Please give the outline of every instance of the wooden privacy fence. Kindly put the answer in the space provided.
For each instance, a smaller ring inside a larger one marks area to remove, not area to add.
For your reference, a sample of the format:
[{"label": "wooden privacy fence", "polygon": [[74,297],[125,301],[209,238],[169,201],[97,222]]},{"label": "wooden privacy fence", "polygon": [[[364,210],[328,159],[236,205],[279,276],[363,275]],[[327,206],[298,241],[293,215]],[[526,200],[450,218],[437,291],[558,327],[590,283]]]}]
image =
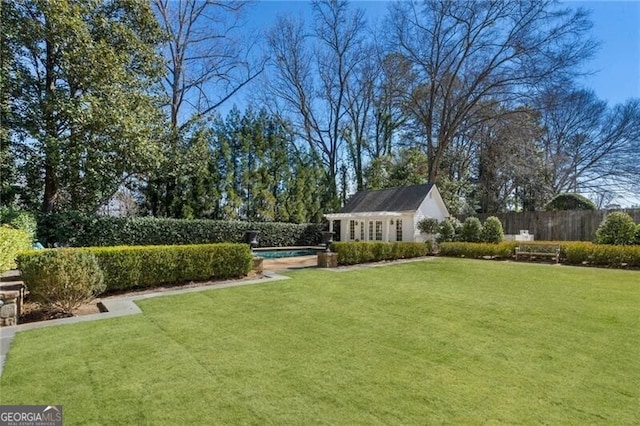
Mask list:
[{"label": "wooden privacy fence", "polygon": [[[607,214],[614,211],[622,211],[628,213],[636,223],[640,223],[640,209],[621,209],[619,210],[598,210],[594,211],[584,210],[562,211],[515,212],[476,215],[483,223],[488,216],[495,216],[499,218],[506,234],[518,234],[520,230],[528,230],[530,234],[534,234],[535,240],[576,241],[591,241],[595,239],[595,234],[598,227]],[[460,217],[463,222],[466,217]]]}]

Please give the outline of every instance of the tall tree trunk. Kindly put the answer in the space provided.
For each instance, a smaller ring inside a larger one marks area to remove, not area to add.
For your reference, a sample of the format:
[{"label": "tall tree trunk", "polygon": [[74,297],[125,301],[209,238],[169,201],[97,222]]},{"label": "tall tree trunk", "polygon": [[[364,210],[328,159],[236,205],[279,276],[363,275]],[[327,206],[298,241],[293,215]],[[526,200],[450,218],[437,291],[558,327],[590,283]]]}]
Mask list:
[{"label": "tall tree trunk", "polygon": [[[45,174],[44,181],[45,187],[42,208],[42,212],[49,213],[55,210],[58,193],[59,189],[58,184],[58,167],[60,155],[58,145],[56,123],[52,107],[55,94],[55,71],[54,44],[50,37],[46,41],[46,63],[45,90],[43,112],[44,110],[45,128],[45,139],[44,143],[45,149]],[[49,28],[47,33],[52,34],[53,30]],[[51,25],[47,22],[47,26]]]}]

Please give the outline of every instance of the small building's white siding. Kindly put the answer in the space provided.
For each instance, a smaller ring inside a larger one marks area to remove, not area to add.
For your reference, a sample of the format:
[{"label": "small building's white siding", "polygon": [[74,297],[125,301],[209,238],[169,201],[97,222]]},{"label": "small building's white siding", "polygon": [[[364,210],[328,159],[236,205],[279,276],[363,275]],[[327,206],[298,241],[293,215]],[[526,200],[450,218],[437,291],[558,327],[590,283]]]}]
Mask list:
[{"label": "small building's white siding", "polygon": [[420,232],[417,226],[420,221],[425,218],[434,218],[441,221],[450,216],[442,198],[436,186],[434,186],[425,198],[414,215],[412,223],[413,241],[423,242],[426,241],[427,235]]},{"label": "small building's white siding", "polygon": [[[398,241],[396,224],[398,219],[402,220],[402,241],[415,241],[424,242],[427,236],[419,231],[417,227],[418,222],[425,218],[434,218],[441,221],[450,216],[437,187],[433,186],[416,211],[372,212],[364,212],[327,215],[328,220],[340,220],[340,241]],[[377,233],[378,222],[381,226],[381,239]],[[351,220],[354,224],[353,239],[351,233]],[[374,230],[371,236],[369,230],[370,222]]]}]

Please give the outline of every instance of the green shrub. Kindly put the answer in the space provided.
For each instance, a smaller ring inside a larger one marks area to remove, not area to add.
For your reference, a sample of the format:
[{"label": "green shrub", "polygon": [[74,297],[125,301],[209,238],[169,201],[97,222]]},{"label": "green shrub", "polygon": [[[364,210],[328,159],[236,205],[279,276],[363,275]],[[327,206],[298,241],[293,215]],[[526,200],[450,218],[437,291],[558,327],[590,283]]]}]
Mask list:
[{"label": "green shrub", "polygon": [[614,267],[640,267],[640,246],[623,246],[594,244],[590,242],[570,242],[561,244],[561,257],[566,263],[570,264],[579,265],[584,264],[588,265]]},{"label": "green shrub", "polygon": [[437,243],[454,241],[456,234],[454,224],[451,220],[444,220],[440,225],[437,241]]},{"label": "green shrub", "polygon": [[420,231],[427,234],[434,234],[438,233],[439,229],[439,223],[437,219],[433,218],[424,218],[418,222],[417,226]]},{"label": "green shrub", "polygon": [[635,243],[636,245],[640,245],[640,224],[637,224],[636,227],[635,239]]},{"label": "green shrub", "polygon": [[16,266],[15,260],[18,253],[24,250],[29,250],[31,247],[31,239],[26,231],[15,229],[7,225],[2,225],[0,228],[0,272],[2,272],[15,268]]},{"label": "green shrub", "polygon": [[499,219],[495,216],[491,216],[486,219],[481,232],[481,241],[487,243],[501,243],[504,239],[504,233],[502,225]]},{"label": "green shrub", "polygon": [[261,247],[300,246],[315,245],[320,244],[322,224],[256,223],[229,221],[169,219],[146,217],[127,217],[87,216],[75,213],[41,215],[38,222],[38,236],[43,243],[51,245],[55,242],[77,247],[133,245],[181,245],[229,242],[243,243],[246,230],[259,230],[259,243]]},{"label": "green shrub", "polygon": [[429,255],[433,255],[435,251],[435,245],[433,241],[429,240],[428,240],[424,243],[426,246],[426,253]]},{"label": "green shrub", "polygon": [[477,217],[469,217],[465,219],[462,225],[461,234],[461,241],[466,242],[480,242],[481,240],[482,225],[480,221]]},{"label": "green shrub", "polygon": [[636,226],[631,216],[623,212],[612,212],[605,217],[596,232],[596,243],[600,244],[623,245],[631,245],[635,243]]},{"label": "green shrub", "polygon": [[[76,253],[86,253],[94,256],[104,276],[104,282],[107,291],[122,290],[140,287],[148,287],[194,280],[238,278],[245,275],[250,271],[252,258],[248,244],[221,244],[174,246],[133,246],[97,247],[66,249]],[[33,251],[20,256],[25,264],[37,258],[60,250],[48,250]]]},{"label": "green shrub", "polygon": [[578,265],[588,261],[593,251],[594,243],[588,242],[577,241],[575,242],[565,242],[561,243],[561,247],[560,256],[562,261],[571,264]]},{"label": "green shrub", "polygon": [[554,197],[544,208],[548,211],[580,210],[596,210],[596,205],[590,200],[580,194],[572,193],[566,193],[564,194],[560,194]]},{"label": "green shrub", "polygon": [[0,207],[0,225],[8,225],[13,228],[21,230],[27,233],[32,243],[35,238],[37,223],[34,215],[28,212],[7,207]]},{"label": "green shrub", "polygon": [[338,264],[343,265],[348,265],[387,260],[391,260],[424,256],[428,253],[428,245],[423,243],[411,242],[334,242],[331,246],[332,251],[338,253]]},{"label": "green shrub", "polygon": [[456,257],[477,258],[487,257],[498,258],[511,258],[518,243],[513,242],[488,243],[449,242],[441,243],[439,254],[442,256]]},{"label": "green shrub", "polygon": [[27,252],[18,256],[18,263],[23,279],[31,297],[48,307],[70,314],[75,309],[88,301],[105,290],[103,275],[94,255],[89,252],[70,249],[57,249],[55,250],[44,250],[36,252]]}]

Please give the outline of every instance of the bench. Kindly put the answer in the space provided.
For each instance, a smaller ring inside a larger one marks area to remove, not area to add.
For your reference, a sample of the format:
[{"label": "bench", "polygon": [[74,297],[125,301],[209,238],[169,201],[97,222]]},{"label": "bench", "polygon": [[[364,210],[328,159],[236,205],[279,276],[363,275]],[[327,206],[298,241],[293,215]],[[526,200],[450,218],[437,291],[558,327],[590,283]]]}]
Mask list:
[{"label": "bench", "polygon": [[551,257],[555,259],[555,263],[559,263],[560,251],[560,245],[542,245],[544,244],[536,245],[531,244],[529,245],[520,245],[515,248],[515,258],[517,261],[519,256],[534,257]]}]

